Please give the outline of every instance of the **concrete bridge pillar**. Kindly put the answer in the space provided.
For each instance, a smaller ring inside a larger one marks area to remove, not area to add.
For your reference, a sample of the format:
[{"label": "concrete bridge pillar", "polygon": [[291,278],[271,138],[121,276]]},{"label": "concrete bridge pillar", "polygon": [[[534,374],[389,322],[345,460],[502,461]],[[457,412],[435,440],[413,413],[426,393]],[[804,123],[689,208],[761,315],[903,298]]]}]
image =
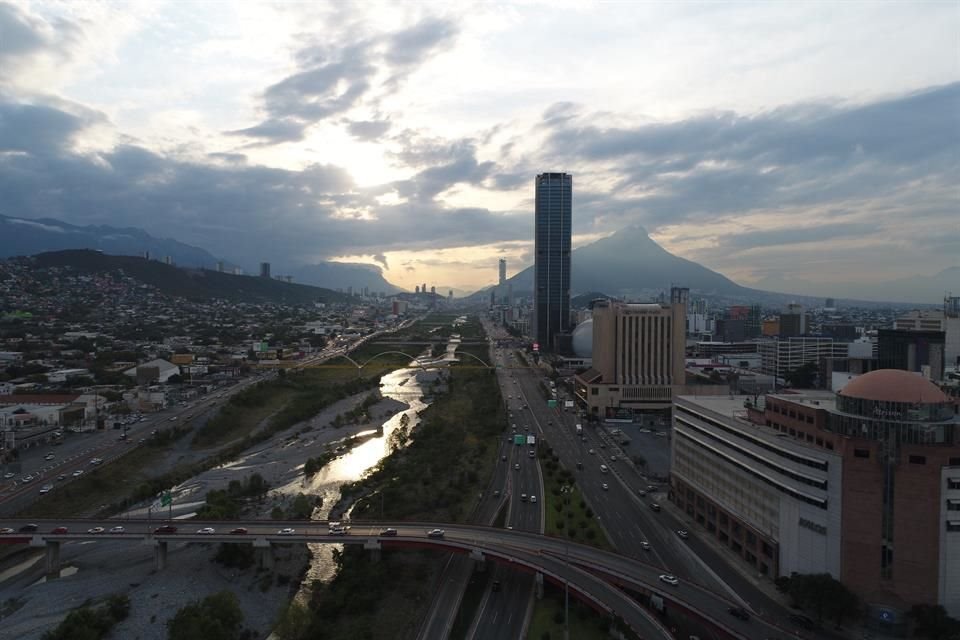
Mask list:
[{"label": "concrete bridge pillar", "polygon": [[47,541],[46,544],[45,571],[47,579],[55,579],[60,577],[60,541]]},{"label": "concrete bridge pillar", "polygon": [[382,547],[380,543],[377,539],[367,539],[364,543],[364,549],[370,551],[370,557],[372,562],[380,562],[382,555]]},{"label": "concrete bridge pillar", "polygon": [[268,544],[267,546],[260,546],[256,547],[256,555],[257,563],[260,568],[269,570],[273,569],[275,560],[273,546]]},{"label": "concrete bridge pillar", "polygon": [[167,564],[167,559],[168,545],[167,541],[161,540],[156,541],[154,548],[155,562],[155,568],[158,572],[164,570]]},{"label": "concrete bridge pillar", "polygon": [[543,598],[544,594],[544,581],[543,574],[538,571],[535,575],[535,579],[536,597],[538,600]]}]

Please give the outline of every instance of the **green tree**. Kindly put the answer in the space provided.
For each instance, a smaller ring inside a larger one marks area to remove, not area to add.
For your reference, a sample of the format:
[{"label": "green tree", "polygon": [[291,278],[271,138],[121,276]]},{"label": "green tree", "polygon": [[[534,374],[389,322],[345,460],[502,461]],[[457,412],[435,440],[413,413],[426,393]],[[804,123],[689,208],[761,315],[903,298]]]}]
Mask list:
[{"label": "green tree", "polygon": [[814,388],[819,374],[819,368],[816,362],[808,362],[793,370],[785,374],[785,378],[788,385],[793,388],[807,389]]},{"label": "green tree", "polygon": [[914,621],[914,635],[932,640],[955,640],[960,638],[960,621],[949,616],[942,605],[913,605],[908,615]]},{"label": "green tree", "polygon": [[239,637],[244,618],[236,595],[228,591],[222,591],[182,607],[168,623],[168,640],[235,640]]},{"label": "green tree", "polygon": [[310,613],[306,606],[298,602],[294,601],[282,612],[273,631],[278,636],[280,640],[299,640],[304,637],[309,627],[311,620]]}]

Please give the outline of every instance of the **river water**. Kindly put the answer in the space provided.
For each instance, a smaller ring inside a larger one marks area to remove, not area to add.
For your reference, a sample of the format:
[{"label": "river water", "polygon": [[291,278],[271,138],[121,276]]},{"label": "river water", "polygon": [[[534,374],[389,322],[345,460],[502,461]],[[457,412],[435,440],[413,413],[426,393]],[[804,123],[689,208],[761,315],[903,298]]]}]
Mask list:
[{"label": "river water", "polygon": [[[402,425],[403,415],[409,416],[407,428],[411,434],[420,420],[419,415],[429,404],[429,386],[438,379],[441,369],[455,358],[455,351],[460,341],[452,340],[447,346],[446,354],[436,359],[430,358],[428,354],[419,357],[407,367],[399,369],[382,377],[380,391],[382,397],[393,399],[408,405],[407,409],[392,416],[383,426],[382,433],[372,430],[358,435],[363,441],[348,452],[329,463],[303,486],[302,493],[323,497],[322,505],[314,511],[312,518],[316,520],[327,520],[330,512],[340,499],[342,485],[359,480],[384,458],[396,450],[397,444],[391,437]],[[343,545],[321,544],[310,544],[312,560],[301,585],[297,599],[307,598],[310,586],[315,580],[329,581],[336,573],[336,564],[333,560],[334,549],[340,550]]]}]

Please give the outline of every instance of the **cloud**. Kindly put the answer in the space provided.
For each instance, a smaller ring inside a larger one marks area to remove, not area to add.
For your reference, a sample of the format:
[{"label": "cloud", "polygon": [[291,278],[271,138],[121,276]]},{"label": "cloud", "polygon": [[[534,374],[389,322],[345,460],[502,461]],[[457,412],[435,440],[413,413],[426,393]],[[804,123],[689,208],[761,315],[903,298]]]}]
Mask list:
[{"label": "cloud", "polygon": [[[368,98],[372,106],[391,93],[432,54],[451,43],[457,32],[455,23],[435,18],[427,18],[412,26],[386,35],[356,36],[352,41],[314,44],[301,48],[296,54],[298,71],[267,87],[260,96],[267,119],[257,125],[225,133],[256,138],[265,144],[301,141],[311,126],[328,118],[348,112]],[[350,122],[348,130],[354,137],[370,140],[386,133],[390,126],[388,120]]]},{"label": "cloud", "polygon": [[382,265],[384,269],[389,269],[388,261],[385,255],[381,253],[378,253],[373,256],[374,261]]},{"label": "cloud", "polygon": [[360,140],[367,141],[374,141],[384,136],[390,129],[392,125],[388,118],[384,120],[346,121],[348,132],[354,137]]},{"label": "cloud", "polygon": [[0,3],[0,85],[14,83],[30,73],[34,64],[41,62],[40,58],[48,58],[51,62],[63,64],[72,58],[72,50],[80,39],[81,31],[73,22],[60,18],[50,21],[29,13],[9,3]]}]

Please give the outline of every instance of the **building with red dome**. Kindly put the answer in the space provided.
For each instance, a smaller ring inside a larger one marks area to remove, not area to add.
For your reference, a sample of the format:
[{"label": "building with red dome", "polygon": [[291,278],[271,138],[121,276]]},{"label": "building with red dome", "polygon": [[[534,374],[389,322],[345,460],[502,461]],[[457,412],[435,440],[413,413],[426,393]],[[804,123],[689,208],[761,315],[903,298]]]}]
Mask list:
[{"label": "building with red dome", "polygon": [[905,630],[904,614],[913,604],[941,604],[954,617],[960,617],[960,422],[955,401],[919,374],[883,368],[857,377],[836,394],[818,391],[785,392],[759,397],[677,397],[674,408],[674,435],[671,454],[671,499],[686,515],[738,555],[755,571],[773,578],[796,573],[829,573],[857,593],[868,606],[874,625],[891,634]]}]

